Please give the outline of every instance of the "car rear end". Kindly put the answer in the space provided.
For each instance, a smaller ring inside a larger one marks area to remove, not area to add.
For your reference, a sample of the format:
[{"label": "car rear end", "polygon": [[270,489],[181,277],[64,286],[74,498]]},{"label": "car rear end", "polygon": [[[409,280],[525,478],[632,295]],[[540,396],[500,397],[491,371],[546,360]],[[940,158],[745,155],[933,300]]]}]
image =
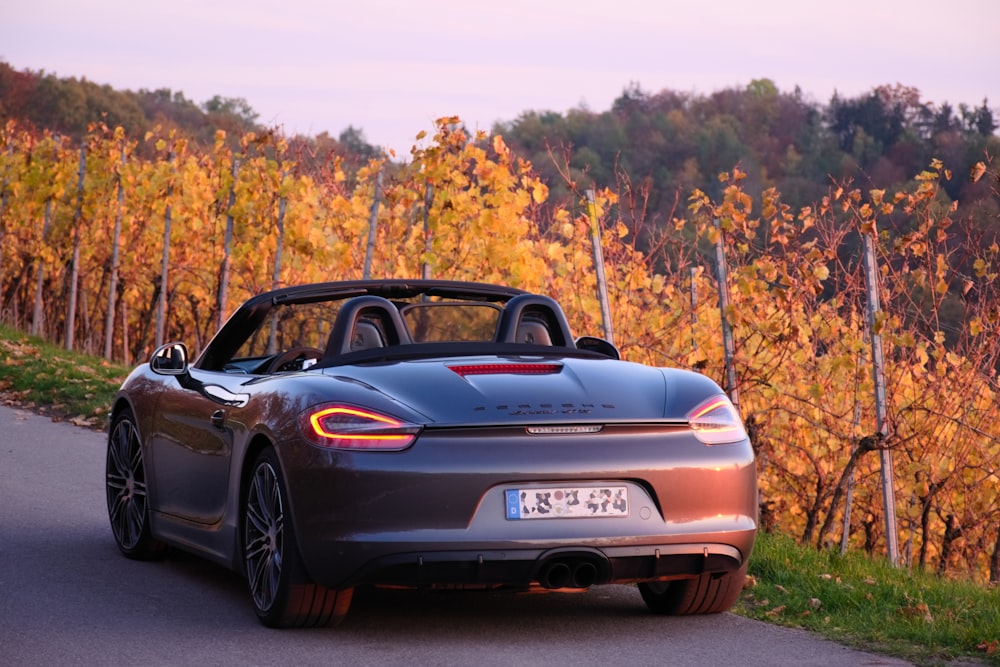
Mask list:
[{"label": "car rear end", "polygon": [[[337,436],[324,446],[322,437],[286,446],[283,453],[303,560],[314,580],[331,587],[377,584],[412,586],[452,586],[582,588],[597,584],[654,581],[740,571],[752,549],[757,527],[756,477],[752,448],[733,408],[713,383],[696,374],[647,368],[615,361],[549,360],[559,371],[515,370],[529,362],[500,359],[488,378],[454,371],[457,366],[487,368],[482,361],[438,361],[415,369],[409,385],[397,367],[392,373],[397,396],[391,401],[380,388],[380,368],[363,371],[365,390],[354,397],[363,417],[339,414],[328,424],[318,418],[319,427]],[[351,433],[406,434],[405,440],[364,438],[352,444]]]}]

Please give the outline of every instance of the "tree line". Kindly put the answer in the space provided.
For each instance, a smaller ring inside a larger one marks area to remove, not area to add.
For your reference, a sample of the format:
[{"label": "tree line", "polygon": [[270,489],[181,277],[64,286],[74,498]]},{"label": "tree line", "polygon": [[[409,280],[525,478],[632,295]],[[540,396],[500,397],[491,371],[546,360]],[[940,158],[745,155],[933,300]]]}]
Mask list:
[{"label": "tree line", "polygon": [[[139,137],[156,128],[183,133],[189,141],[203,147],[212,146],[218,131],[225,132],[231,149],[238,149],[238,137],[248,132],[265,132],[269,129],[259,124],[259,115],[245,98],[216,96],[200,103],[188,99],[183,92],[164,88],[160,89],[120,90],[82,78],[60,76],[43,71],[17,70],[0,59],[0,123],[13,119],[39,130],[48,130],[77,142],[83,139],[92,124],[101,123],[111,128],[120,127],[130,136]],[[335,138],[324,132],[312,137],[298,137],[296,141],[310,146],[314,152],[327,153],[334,152],[354,163],[368,159],[380,151],[366,142],[361,128],[347,127]]]},{"label": "tree line", "polygon": [[[747,176],[745,188],[755,196],[768,187],[776,187],[791,206],[805,206],[822,196],[831,182],[851,178],[865,187],[898,188],[934,158],[940,158],[955,171],[967,170],[1000,147],[997,121],[987,99],[977,106],[923,101],[917,88],[883,85],[852,99],[835,94],[826,105],[808,99],[799,88],[783,93],[768,79],[757,79],[742,88],[728,88],[706,95],[664,90],[653,94],[632,83],[613,103],[610,110],[595,112],[581,108],[565,113],[527,111],[512,121],[497,124],[493,130],[504,135],[512,147],[533,161],[549,183],[564,181],[549,155],[554,152],[569,168],[570,180],[581,183],[614,181],[618,174],[628,174],[635,188],[643,191],[646,209],[665,217],[683,202],[683,194],[697,188],[715,195],[720,192],[715,176],[737,164]],[[983,198],[985,190],[964,181],[943,184],[949,197],[969,205]]]},{"label": "tree line", "polygon": [[[770,78],[755,79],[742,88],[730,87],[706,95],[666,90],[650,93],[636,83],[629,84],[608,110],[596,112],[583,107],[565,111],[527,110],[514,119],[498,123],[491,129],[534,165],[551,190],[551,200],[565,204],[570,182],[582,187],[611,183],[626,175],[635,191],[642,191],[644,210],[653,221],[666,220],[683,202],[684,194],[696,188],[717,196],[719,191],[716,175],[738,165],[746,175],[745,189],[756,197],[767,187],[776,187],[791,206],[802,207],[821,197],[831,182],[852,179],[865,188],[899,188],[936,157],[959,173],[1000,150],[997,117],[987,99],[974,103],[924,100],[918,89],[900,84],[878,86],[853,98],[835,93],[826,104],[810,99],[798,88],[781,92]],[[200,146],[211,146],[217,130],[225,131],[231,142],[242,133],[274,130],[258,124],[259,115],[245,99],[216,96],[198,105],[172,89],[124,91],[83,79],[30,70],[17,70],[0,60],[0,122],[12,119],[81,140],[92,122],[122,128],[131,136],[141,136],[155,127],[178,131]],[[351,169],[382,152],[367,141],[363,128],[348,126],[335,137],[326,132],[287,138],[318,155],[338,154]],[[942,185],[950,198],[968,208],[988,198],[987,188],[957,178]],[[988,224],[993,210],[975,212],[981,224]]]}]

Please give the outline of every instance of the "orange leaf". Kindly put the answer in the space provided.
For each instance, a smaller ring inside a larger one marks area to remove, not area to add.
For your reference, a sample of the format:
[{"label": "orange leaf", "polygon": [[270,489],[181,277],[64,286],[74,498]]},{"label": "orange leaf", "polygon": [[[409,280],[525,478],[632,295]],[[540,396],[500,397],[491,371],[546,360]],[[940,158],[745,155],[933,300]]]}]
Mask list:
[{"label": "orange leaf", "polygon": [[975,164],[972,168],[970,172],[970,178],[973,183],[978,182],[984,174],[986,170],[986,167],[984,163],[980,161]]}]

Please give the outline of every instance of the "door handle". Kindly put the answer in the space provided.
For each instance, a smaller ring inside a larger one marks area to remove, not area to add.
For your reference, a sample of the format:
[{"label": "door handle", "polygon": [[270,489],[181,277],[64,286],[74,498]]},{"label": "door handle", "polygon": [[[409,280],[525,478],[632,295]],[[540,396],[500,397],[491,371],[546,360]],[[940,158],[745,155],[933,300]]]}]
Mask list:
[{"label": "door handle", "polygon": [[226,414],[224,410],[220,409],[214,412],[211,417],[210,420],[213,425],[220,430],[224,428]]}]

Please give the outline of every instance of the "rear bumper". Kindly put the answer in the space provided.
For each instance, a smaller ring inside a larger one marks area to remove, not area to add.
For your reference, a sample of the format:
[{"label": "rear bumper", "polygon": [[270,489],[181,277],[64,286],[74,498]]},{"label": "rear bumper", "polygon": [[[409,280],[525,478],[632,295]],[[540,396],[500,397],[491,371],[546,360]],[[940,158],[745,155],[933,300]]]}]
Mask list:
[{"label": "rear bumper", "polygon": [[[597,436],[531,439],[511,434],[512,429],[425,434],[411,450],[395,453],[324,452],[313,447],[287,447],[285,466],[298,544],[305,567],[315,581],[335,589],[368,583],[405,585],[466,584],[524,586],[542,582],[551,563],[592,564],[594,571],[584,577],[594,583],[623,583],[696,576],[706,572],[728,572],[742,567],[752,550],[757,528],[756,474],[749,441],[708,447],[683,431],[649,427],[619,427]],[[545,490],[560,486],[627,489],[627,516],[514,519],[508,515],[507,492]]]}]

